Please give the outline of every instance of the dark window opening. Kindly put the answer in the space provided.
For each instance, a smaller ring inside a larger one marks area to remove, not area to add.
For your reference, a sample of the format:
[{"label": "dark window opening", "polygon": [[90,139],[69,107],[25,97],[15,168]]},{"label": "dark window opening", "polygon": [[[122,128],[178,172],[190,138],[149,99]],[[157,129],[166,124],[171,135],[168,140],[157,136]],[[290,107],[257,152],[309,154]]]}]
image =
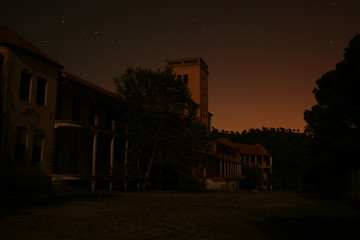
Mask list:
[{"label": "dark window opening", "polygon": [[27,71],[29,70],[23,70],[21,73],[20,91],[20,97],[19,95],[20,100],[29,102],[30,96],[30,87],[31,79],[32,75]]},{"label": "dark window opening", "polygon": [[106,128],[111,130],[112,128],[112,117],[113,119],[111,111],[107,110],[106,112],[106,116],[104,117],[106,117],[105,122],[106,126],[105,126]]},{"label": "dark window opening", "polygon": [[38,78],[37,83],[37,87],[36,104],[37,104],[41,106],[45,106],[46,100],[46,90],[47,80],[42,78]]},{"label": "dark window opening", "polygon": [[79,121],[80,119],[80,107],[81,103],[79,99],[77,97],[73,97],[72,114],[72,120],[75,121]]},{"label": "dark window opening", "polygon": [[174,61],[172,62],[168,62],[168,65],[173,65],[180,64],[183,62],[179,61]]},{"label": "dark window opening", "polygon": [[33,146],[32,157],[32,161],[35,163],[40,163],[42,158],[43,139],[43,136],[41,135],[34,135],[33,138]]},{"label": "dark window opening", "polygon": [[183,75],[183,80],[186,85],[188,82],[188,75],[186,74]]},{"label": "dark window opening", "polygon": [[26,144],[27,132],[26,128],[22,127],[17,127],[16,130],[16,137],[15,156],[15,161],[21,162],[25,162],[26,150]]},{"label": "dark window opening", "polygon": [[90,107],[89,120],[90,124],[94,125],[95,123],[96,109],[96,105],[92,103],[91,105],[90,103]]},{"label": "dark window opening", "polygon": [[177,79],[180,80],[182,79],[182,76],[181,75],[177,75]]},{"label": "dark window opening", "polygon": [[196,63],[199,61],[197,60],[185,60],[184,63],[187,64],[192,63]]}]

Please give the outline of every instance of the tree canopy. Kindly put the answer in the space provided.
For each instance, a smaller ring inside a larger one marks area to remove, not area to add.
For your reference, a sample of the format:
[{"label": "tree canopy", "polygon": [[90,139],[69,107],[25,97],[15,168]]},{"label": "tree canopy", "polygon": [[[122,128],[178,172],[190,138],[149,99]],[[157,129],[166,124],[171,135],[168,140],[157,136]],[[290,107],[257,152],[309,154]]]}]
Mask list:
[{"label": "tree canopy", "polygon": [[318,172],[319,176],[323,175],[323,179],[332,180],[339,182],[339,179],[335,180],[334,179],[344,175],[351,171],[356,170],[360,168],[360,155],[358,149],[360,145],[360,96],[359,92],[360,82],[360,35],[356,35],[350,42],[344,53],[344,59],[336,65],[335,69],[324,74],[321,78],[316,81],[317,86],[313,91],[318,104],[314,105],[311,110],[304,111],[304,118],[307,123],[306,132],[313,137],[312,151],[314,155],[314,165],[322,172]]},{"label": "tree canopy", "polygon": [[313,91],[318,104],[312,107],[312,109],[305,111],[305,119],[307,123],[306,131],[314,136],[327,135],[335,135],[339,136],[357,132],[360,126],[360,95],[358,91],[360,84],[360,35],[356,35],[350,42],[349,47],[345,49],[344,59],[336,65],[336,69],[325,73],[320,79],[316,81],[317,87]]},{"label": "tree canopy", "polygon": [[198,122],[196,116],[198,106],[192,99],[187,86],[182,80],[175,78],[170,69],[166,69],[162,71],[153,71],[148,69],[136,68],[138,69],[128,68],[125,73],[114,79],[118,92],[122,99],[121,103],[124,114],[124,118],[122,122],[124,131],[128,145],[126,150],[127,154],[128,168],[132,167],[136,169],[137,175],[142,183],[144,188],[148,188],[151,183],[152,187],[173,188],[177,188],[186,181],[190,181],[191,177],[191,170],[198,161],[199,154],[206,145],[208,138],[206,128]]}]

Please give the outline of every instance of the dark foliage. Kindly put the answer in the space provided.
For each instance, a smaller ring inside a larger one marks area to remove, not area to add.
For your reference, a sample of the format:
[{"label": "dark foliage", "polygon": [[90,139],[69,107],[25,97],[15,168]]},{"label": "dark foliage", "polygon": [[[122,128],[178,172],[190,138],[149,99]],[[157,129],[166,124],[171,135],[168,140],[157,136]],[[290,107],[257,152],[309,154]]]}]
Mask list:
[{"label": "dark foliage", "polygon": [[324,74],[320,79],[316,81],[317,87],[313,91],[318,104],[313,106],[311,110],[306,110],[304,116],[307,123],[306,132],[314,138],[310,150],[313,156],[312,171],[308,176],[316,186],[320,189],[330,192],[339,191],[344,188],[343,183],[344,176],[350,172],[360,168],[360,153],[358,149],[360,145],[360,94],[358,93],[360,85],[360,35],[356,35],[349,43],[349,47],[345,49],[344,59],[336,65],[335,69]]},{"label": "dark foliage", "polygon": [[259,172],[257,168],[248,166],[244,166],[243,169],[244,178],[239,180],[239,187],[242,189],[252,190],[256,189],[258,190],[262,188],[262,174],[263,173]]},{"label": "dark foliage", "polygon": [[155,188],[166,189],[183,188],[184,182],[191,182],[192,177],[191,170],[199,159],[199,153],[206,145],[208,138],[206,128],[197,121],[196,115],[198,106],[192,101],[188,88],[182,80],[175,78],[170,69],[155,72],[147,69],[136,69],[128,68],[125,73],[114,80],[118,91],[123,100],[119,100],[123,114],[120,129],[123,129],[126,147],[125,151],[127,164],[123,170],[127,172],[128,178],[136,178],[146,188]]}]

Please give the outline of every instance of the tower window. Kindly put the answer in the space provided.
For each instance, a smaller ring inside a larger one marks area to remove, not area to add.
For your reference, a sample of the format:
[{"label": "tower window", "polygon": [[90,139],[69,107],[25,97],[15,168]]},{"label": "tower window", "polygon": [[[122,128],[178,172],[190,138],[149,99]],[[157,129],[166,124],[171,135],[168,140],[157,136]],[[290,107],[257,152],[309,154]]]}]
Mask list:
[{"label": "tower window", "polygon": [[32,75],[26,70],[24,69],[21,73],[20,90],[20,97],[19,95],[20,100],[29,102],[30,96],[30,87]]},{"label": "tower window", "polygon": [[204,76],[202,79],[202,85],[205,89],[206,87],[206,78]]}]

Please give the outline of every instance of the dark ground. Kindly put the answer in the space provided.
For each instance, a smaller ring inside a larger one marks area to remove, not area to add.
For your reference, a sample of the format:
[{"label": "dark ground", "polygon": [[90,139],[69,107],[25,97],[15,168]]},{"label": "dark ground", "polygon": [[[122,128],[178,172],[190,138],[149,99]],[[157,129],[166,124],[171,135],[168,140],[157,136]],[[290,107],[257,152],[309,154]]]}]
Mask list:
[{"label": "dark ground", "polygon": [[219,192],[197,193],[171,192],[119,192],[110,194],[103,192],[90,193],[84,192],[45,194],[34,196],[0,196],[0,239],[43,239],[146,239],[318,239],[355,239],[360,235],[360,210],[359,206],[335,200],[317,198],[313,196],[273,191],[275,192]]}]

